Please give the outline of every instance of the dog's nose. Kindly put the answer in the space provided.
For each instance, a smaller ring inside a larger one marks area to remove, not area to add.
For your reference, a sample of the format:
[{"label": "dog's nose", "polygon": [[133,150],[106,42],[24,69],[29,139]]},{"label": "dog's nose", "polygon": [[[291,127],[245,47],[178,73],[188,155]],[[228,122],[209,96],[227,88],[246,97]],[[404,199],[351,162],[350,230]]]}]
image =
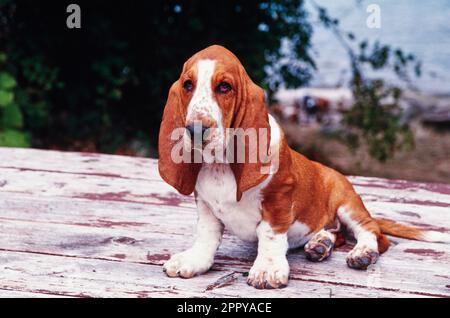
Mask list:
[{"label": "dog's nose", "polygon": [[202,125],[194,124],[190,124],[185,127],[189,134],[192,140],[196,135],[202,134],[201,135],[200,137],[206,138],[207,136],[205,134],[210,127],[209,127]]}]

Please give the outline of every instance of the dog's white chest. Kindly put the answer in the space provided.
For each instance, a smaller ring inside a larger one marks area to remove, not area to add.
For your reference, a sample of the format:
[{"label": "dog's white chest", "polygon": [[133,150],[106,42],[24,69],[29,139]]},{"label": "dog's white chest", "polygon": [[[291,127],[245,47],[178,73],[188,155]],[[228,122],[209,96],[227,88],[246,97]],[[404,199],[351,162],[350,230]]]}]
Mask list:
[{"label": "dog's white chest", "polygon": [[211,207],[215,216],[225,225],[225,228],[243,240],[248,241],[257,241],[256,228],[261,220],[261,196],[260,191],[268,182],[264,182],[260,185],[245,192],[239,202],[236,201],[236,181],[229,165],[224,164],[222,165],[217,164],[215,165],[204,165],[199,173],[197,181],[196,188],[199,197]]},{"label": "dog's white chest", "polygon": [[[261,210],[262,206],[262,197],[261,190],[270,183],[271,175],[259,185],[243,193],[241,200],[237,203],[236,198],[236,183],[234,175],[228,165],[218,165],[204,165],[199,173],[196,185],[196,190],[199,198],[207,203],[211,208],[214,215],[224,224],[226,229],[243,240],[252,242],[257,241],[256,229],[262,218]],[[296,221],[291,226],[287,234],[290,248],[296,248],[303,245],[308,241],[312,234],[308,226],[300,222]]]}]

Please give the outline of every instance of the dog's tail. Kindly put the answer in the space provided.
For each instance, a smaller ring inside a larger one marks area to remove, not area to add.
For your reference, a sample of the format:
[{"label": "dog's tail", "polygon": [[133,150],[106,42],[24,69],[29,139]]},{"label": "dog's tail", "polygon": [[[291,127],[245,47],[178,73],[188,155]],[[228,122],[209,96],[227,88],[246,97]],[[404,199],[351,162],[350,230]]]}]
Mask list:
[{"label": "dog's tail", "polygon": [[404,225],[395,222],[395,221],[379,218],[376,219],[376,221],[380,227],[382,233],[393,236],[403,238],[414,240],[431,242],[446,243],[450,243],[450,234],[446,233],[442,233],[437,231],[422,230],[417,228]]}]

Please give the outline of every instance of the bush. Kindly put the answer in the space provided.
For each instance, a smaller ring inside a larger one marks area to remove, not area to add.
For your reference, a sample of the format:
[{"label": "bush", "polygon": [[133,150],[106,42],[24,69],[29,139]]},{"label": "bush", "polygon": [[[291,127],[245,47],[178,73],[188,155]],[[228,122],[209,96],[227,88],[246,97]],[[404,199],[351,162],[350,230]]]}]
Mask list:
[{"label": "bush", "polygon": [[29,135],[23,132],[23,115],[15,97],[15,89],[17,85],[17,81],[10,73],[3,69],[7,59],[6,54],[0,52],[0,145],[15,147],[29,147],[30,143],[29,139]]},{"label": "bush", "polygon": [[[81,29],[67,29],[66,24],[68,1],[40,1],[38,7],[34,1],[18,0],[2,0],[0,4],[0,50],[9,55],[5,66],[18,84],[15,89],[15,114],[22,114],[21,128],[29,133],[31,145],[35,147],[50,147],[67,148],[76,143],[91,143],[94,151],[114,152],[130,140],[147,141],[145,146],[155,148],[161,115],[170,85],[179,75],[183,62],[195,52],[209,45],[217,43],[227,46],[238,55],[251,75],[257,82],[274,89],[284,80],[292,87],[306,83],[313,64],[309,55],[311,27],[305,18],[306,13],[301,0],[258,1],[254,0],[212,1],[173,1],[169,0],[108,2],[104,1],[77,1],[81,8]],[[282,68],[272,72],[279,75],[275,81],[266,82],[265,68],[283,57],[284,64]],[[279,50],[282,38],[289,40],[293,50],[288,60]],[[300,68],[291,60],[306,61]]]}]

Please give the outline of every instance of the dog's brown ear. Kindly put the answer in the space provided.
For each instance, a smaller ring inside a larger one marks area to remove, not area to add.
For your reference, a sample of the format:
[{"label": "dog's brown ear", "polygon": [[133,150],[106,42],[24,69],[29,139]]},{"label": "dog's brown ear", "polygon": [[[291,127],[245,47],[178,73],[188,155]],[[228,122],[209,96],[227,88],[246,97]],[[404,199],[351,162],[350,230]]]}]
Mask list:
[{"label": "dog's brown ear", "polygon": [[[232,125],[235,132],[241,129],[246,132],[253,128],[256,133],[256,143],[251,143],[248,137],[234,139],[235,145],[234,161],[230,165],[235,177],[237,186],[236,199],[240,200],[244,192],[262,182],[268,177],[268,173],[262,173],[262,168],[264,164],[262,155],[267,157],[270,145],[270,129],[268,113],[263,89],[253,83],[243,69],[242,80],[244,84],[241,92],[240,103],[236,107],[235,116]],[[245,163],[240,163],[235,157],[244,155]],[[241,141],[245,143],[242,147],[238,146]],[[250,162],[250,158],[256,158],[256,161]],[[245,154],[237,153],[245,149]]]},{"label": "dog's brown ear", "polygon": [[[179,81],[176,81],[170,89],[160,128],[158,144],[159,158],[158,165],[159,173],[164,180],[182,194],[187,195],[191,194],[194,190],[198,174],[201,167],[200,163],[190,163],[185,160],[178,160],[183,156],[186,158],[184,151],[187,151],[183,145],[183,137],[185,126],[185,111],[182,104],[180,92],[181,89]],[[191,153],[187,157],[192,158]]]}]

